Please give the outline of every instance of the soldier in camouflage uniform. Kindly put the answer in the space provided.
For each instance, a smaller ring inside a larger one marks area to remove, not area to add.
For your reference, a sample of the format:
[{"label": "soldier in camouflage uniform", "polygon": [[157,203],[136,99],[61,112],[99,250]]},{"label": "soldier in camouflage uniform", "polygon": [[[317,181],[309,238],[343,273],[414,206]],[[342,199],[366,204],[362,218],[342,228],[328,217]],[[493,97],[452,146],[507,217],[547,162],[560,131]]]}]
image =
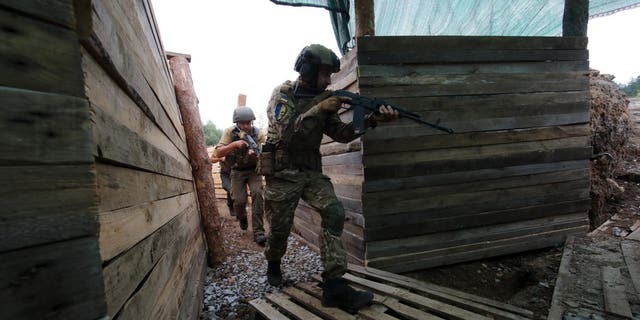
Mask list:
[{"label": "soldier in camouflage uniform", "polygon": [[[346,272],[346,252],[341,238],[345,216],[343,207],[337,198],[329,178],[322,173],[319,147],[324,134],[339,142],[345,143],[357,138],[352,123],[346,124],[340,120],[337,111],[347,98],[330,96],[331,92],[325,90],[330,83],[330,74],[339,71],[340,65],[338,58],[332,51],[316,43],[304,48],[298,57],[294,68],[301,76],[295,81],[287,81],[274,90],[267,109],[269,124],[266,143],[260,158],[259,168],[265,176],[265,211],[270,227],[265,253],[268,263],[267,278],[270,285],[279,286],[284,282],[280,266],[282,257],[285,253],[296,207],[300,198],[319,212],[322,219],[321,230],[321,254],[323,265],[323,305],[330,307],[339,307],[352,313],[371,302],[372,296],[370,292],[353,290],[341,276]],[[398,118],[398,112],[387,106],[380,106],[380,115],[369,118],[370,123],[376,120],[387,121]]]},{"label": "soldier in camouflage uniform", "polygon": [[233,210],[242,230],[246,230],[248,226],[246,207],[247,201],[247,185],[249,186],[252,202],[252,226],[254,241],[260,245],[264,245],[266,241],[263,224],[263,185],[262,176],[256,173],[256,168],[259,150],[252,150],[249,146],[247,135],[259,146],[264,143],[266,138],[265,134],[252,125],[255,118],[253,111],[247,107],[239,107],[234,110],[233,121],[236,125],[226,129],[218,144],[215,148],[214,154],[218,157],[225,157],[227,162],[231,164],[230,178],[231,182],[231,195],[233,203]]}]

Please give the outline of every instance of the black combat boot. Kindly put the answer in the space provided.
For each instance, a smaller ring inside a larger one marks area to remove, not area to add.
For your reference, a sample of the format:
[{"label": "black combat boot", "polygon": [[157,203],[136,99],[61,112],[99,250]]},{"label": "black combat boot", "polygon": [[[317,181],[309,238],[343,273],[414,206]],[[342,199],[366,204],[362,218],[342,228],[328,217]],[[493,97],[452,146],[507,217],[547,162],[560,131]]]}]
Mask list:
[{"label": "black combat boot", "polygon": [[373,294],[368,291],[359,291],[354,289],[347,285],[347,281],[342,278],[336,278],[334,279],[325,280],[323,284],[322,305],[326,307],[337,307],[350,313],[354,314],[358,312],[358,310],[370,304],[373,298]]},{"label": "black combat boot", "polygon": [[282,262],[278,261],[268,261],[267,278],[268,283],[272,286],[278,287],[283,285],[283,281],[284,282],[280,266]]}]

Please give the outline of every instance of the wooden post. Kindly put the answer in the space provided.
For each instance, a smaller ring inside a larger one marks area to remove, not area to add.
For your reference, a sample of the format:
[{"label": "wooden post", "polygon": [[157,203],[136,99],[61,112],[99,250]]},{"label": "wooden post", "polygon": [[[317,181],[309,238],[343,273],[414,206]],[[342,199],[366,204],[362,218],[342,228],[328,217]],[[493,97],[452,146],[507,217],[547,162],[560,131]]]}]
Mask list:
[{"label": "wooden post", "polygon": [[587,35],[587,29],[589,14],[589,0],[565,0],[563,19],[563,26],[562,35],[565,37],[583,37]]},{"label": "wooden post", "polygon": [[242,94],[238,94],[238,100],[237,105],[238,107],[242,106],[246,106],[246,95]]},{"label": "wooden post", "polygon": [[208,263],[210,267],[220,264],[224,259],[224,251],[221,233],[221,226],[219,214],[215,202],[215,192],[211,174],[212,168],[206,149],[204,135],[198,107],[198,100],[194,90],[188,59],[186,55],[174,54],[168,55],[170,67],[173,78],[176,97],[182,117],[185,132],[188,151],[194,179],[196,184],[196,189],[200,210],[200,214],[208,249]]},{"label": "wooden post", "polygon": [[374,4],[374,0],[355,0],[355,10],[356,38],[364,36],[375,36],[375,19]]}]

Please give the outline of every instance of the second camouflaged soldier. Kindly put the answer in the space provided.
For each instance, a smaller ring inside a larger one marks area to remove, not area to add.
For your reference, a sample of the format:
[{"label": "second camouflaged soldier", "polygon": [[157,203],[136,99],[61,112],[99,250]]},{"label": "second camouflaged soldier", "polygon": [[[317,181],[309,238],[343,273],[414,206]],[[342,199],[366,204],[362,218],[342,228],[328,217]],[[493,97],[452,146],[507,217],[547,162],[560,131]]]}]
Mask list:
[{"label": "second camouflaged soldier", "polygon": [[[353,313],[372,302],[373,293],[352,289],[342,277],[346,270],[346,252],[341,238],[345,215],[343,207],[337,198],[329,178],[322,174],[320,144],[324,134],[339,142],[345,143],[357,138],[352,123],[346,124],[341,121],[337,112],[346,98],[330,96],[331,92],[325,90],[330,83],[330,75],[340,70],[339,59],[332,51],[321,45],[314,44],[304,48],[299,55],[294,68],[300,75],[296,81],[287,81],[274,90],[267,109],[269,124],[266,143],[260,158],[259,170],[265,175],[265,211],[270,227],[265,253],[268,264],[267,279],[271,285],[280,286],[284,281],[281,269],[281,259],[287,249],[287,241],[293,222],[295,209],[301,198],[321,214],[321,248],[323,288],[322,305],[329,307],[338,307]],[[380,106],[378,117],[369,117],[371,126],[375,120],[386,121],[397,119],[398,112],[387,106]]]},{"label": "second camouflaged soldier", "polygon": [[[231,182],[231,195],[233,202],[233,210],[242,230],[246,230],[248,226],[246,207],[247,201],[247,184],[250,191],[252,203],[252,226],[254,241],[260,245],[264,245],[266,241],[263,223],[263,187],[262,176],[256,173],[256,168],[260,145],[265,142],[266,136],[257,128],[252,125],[256,117],[249,107],[239,107],[234,110],[233,121],[236,125],[226,129],[215,149],[215,156],[220,157],[225,157],[231,168],[230,178]],[[251,147],[248,141],[252,141],[255,146]]]}]

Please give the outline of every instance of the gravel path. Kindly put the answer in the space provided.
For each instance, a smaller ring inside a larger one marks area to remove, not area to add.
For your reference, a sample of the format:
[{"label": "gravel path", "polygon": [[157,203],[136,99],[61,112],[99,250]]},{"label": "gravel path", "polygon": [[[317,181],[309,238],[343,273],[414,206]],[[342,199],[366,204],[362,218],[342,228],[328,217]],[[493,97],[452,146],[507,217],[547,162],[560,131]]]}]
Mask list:
[{"label": "gravel path", "polygon": [[[247,301],[261,297],[268,293],[280,290],[269,285],[266,278],[266,268],[267,264],[262,251],[249,247],[244,249],[232,246],[232,249],[240,249],[228,254],[225,262],[217,268],[208,268],[204,289],[204,301],[202,313],[200,319],[250,319],[251,309]],[[282,261],[282,269],[286,278],[291,279],[297,282],[310,280],[311,276],[321,271],[321,262],[318,254],[292,236],[288,240],[288,250]]]}]

